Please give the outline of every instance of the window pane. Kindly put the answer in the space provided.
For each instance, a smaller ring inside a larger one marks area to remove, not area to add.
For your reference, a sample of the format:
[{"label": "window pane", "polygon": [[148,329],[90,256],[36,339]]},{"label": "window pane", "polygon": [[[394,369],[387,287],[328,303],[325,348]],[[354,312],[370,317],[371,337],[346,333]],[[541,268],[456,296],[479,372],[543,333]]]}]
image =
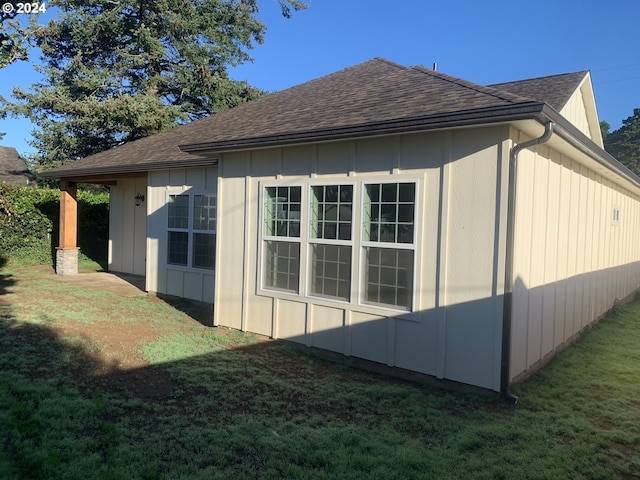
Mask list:
[{"label": "window pane", "polygon": [[265,287],[297,293],[298,293],[299,277],[299,269],[300,247],[298,243],[283,242],[277,241],[266,241],[265,244]]},{"label": "window pane", "polygon": [[311,249],[311,271],[311,293],[315,295],[334,297],[349,301],[350,295],[351,263],[351,246],[345,246],[328,245],[318,244],[312,244]]},{"label": "window pane", "polygon": [[178,228],[185,229],[189,228],[188,221],[189,199],[189,195],[170,195],[168,205],[168,228]]},{"label": "window pane", "polygon": [[366,241],[390,243],[413,243],[414,239],[415,187],[415,183],[389,183],[387,184],[370,184],[365,186],[364,218],[364,237]]},{"label": "window pane", "polygon": [[312,206],[311,211],[311,226],[310,230],[312,238],[351,240],[351,234],[352,202],[353,194],[353,185],[329,185],[327,186],[313,186],[311,190],[311,202]]},{"label": "window pane", "polygon": [[297,187],[266,187],[264,201],[264,234],[268,236],[300,237],[301,188]]},{"label": "window pane", "polygon": [[194,233],[193,267],[212,269],[215,267],[215,250],[216,238],[215,234]]},{"label": "window pane", "polygon": [[204,230],[215,231],[216,213],[216,197],[213,195],[194,195],[193,227],[196,230]]},{"label": "window pane", "polygon": [[365,248],[365,303],[395,306],[410,310],[412,302],[413,278],[413,260],[414,254],[412,250],[401,250],[382,248]]},{"label": "window pane", "polygon": [[170,231],[169,234],[168,264],[182,265],[186,266],[188,257],[188,238],[189,236],[187,232],[181,232]]}]

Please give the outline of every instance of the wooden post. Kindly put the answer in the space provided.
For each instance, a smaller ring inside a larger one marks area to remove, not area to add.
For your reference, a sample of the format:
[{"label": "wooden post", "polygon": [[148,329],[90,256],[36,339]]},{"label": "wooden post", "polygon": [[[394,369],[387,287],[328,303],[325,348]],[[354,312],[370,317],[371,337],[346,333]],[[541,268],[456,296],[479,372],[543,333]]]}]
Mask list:
[{"label": "wooden post", "polygon": [[61,184],[60,201],[59,238],[59,246],[56,253],[56,272],[60,275],[75,275],[78,273],[77,218],[77,183],[62,179]]}]

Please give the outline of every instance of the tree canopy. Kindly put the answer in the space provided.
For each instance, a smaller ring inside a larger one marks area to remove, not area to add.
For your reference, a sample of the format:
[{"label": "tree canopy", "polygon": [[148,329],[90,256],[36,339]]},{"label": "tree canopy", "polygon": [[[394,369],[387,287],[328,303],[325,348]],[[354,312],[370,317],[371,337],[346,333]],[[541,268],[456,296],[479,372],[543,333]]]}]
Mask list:
[{"label": "tree canopy", "polygon": [[633,115],[622,121],[622,127],[610,133],[610,125],[605,122],[600,123],[603,130],[605,149],[624,165],[638,175],[640,175],[640,108],[634,108]]},{"label": "tree canopy", "polygon": [[[255,17],[258,10],[257,0],[139,0],[135,2],[124,0],[53,0],[50,5],[59,8],[60,16],[45,25],[31,24],[28,28],[29,39],[41,49],[41,62],[37,67],[44,81],[31,86],[31,91],[15,87],[12,101],[0,97],[0,114],[23,115],[36,125],[33,144],[39,152],[35,161],[41,167],[50,167],[81,158],[129,141],[171,128],[177,124],[204,117],[255,98],[265,93],[243,82],[228,78],[228,67],[238,65],[250,59],[248,51],[264,40],[265,25]],[[277,0],[284,16],[290,16],[292,10],[304,9],[307,5],[297,0]]]}]

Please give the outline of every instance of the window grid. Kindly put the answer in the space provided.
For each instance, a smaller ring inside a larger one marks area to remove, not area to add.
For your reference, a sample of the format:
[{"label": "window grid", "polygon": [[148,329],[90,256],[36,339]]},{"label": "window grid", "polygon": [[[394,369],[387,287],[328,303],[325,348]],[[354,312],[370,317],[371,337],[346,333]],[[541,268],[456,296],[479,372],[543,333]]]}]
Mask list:
[{"label": "window grid", "polygon": [[408,310],[411,308],[413,281],[413,250],[399,250],[386,248],[366,247],[366,269],[365,273],[366,295],[366,301],[374,304],[399,306]]},{"label": "window grid", "polygon": [[168,198],[168,216],[167,220],[168,232],[168,244],[167,264],[177,265],[189,268],[215,269],[216,215],[216,196],[211,194],[196,194],[170,194]]},{"label": "window grid", "polygon": [[187,266],[188,252],[188,238],[189,234],[187,232],[169,231],[168,264]]},{"label": "window grid", "polygon": [[338,240],[351,240],[352,220],[353,185],[323,185],[323,186],[312,186],[311,238]]},{"label": "window grid", "polygon": [[315,295],[334,297],[344,300],[349,300],[350,294],[352,255],[352,247],[341,245],[312,244],[311,248],[312,252],[311,293]]},{"label": "window grid", "polygon": [[189,229],[189,195],[169,195],[168,212],[168,228]]},{"label": "window grid", "polygon": [[267,187],[265,190],[265,212],[264,217],[265,235],[269,236],[286,237],[300,237],[301,190],[301,186],[286,186],[284,187]]},{"label": "window grid", "polygon": [[374,242],[397,243],[413,243],[414,229],[414,213],[415,183],[379,183],[366,185],[364,210],[365,220],[365,239]]},{"label": "window grid", "polygon": [[296,243],[279,241],[266,241],[266,263],[265,267],[266,271],[265,286],[267,287],[294,293],[298,293],[299,287],[300,244]]}]

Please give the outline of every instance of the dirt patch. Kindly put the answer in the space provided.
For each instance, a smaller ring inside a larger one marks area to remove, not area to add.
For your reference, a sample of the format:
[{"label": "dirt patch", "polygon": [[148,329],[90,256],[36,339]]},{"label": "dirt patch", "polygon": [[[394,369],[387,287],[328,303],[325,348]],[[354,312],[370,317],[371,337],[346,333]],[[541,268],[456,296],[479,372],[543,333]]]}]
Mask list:
[{"label": "dirt patch", "polygon": [[138,323],[116,324],[112,322],[94,322],[87,324],[71,321],[67,321],[60,325],[55,325],[54,330],[62,337],[67,337],[79,341],[84,347],[101,366],[105,370],[123,369],[127,370],[146,367],[150,364],[138,351],[141,347],[158,338],[160,335],[156,328],[144,323]]}]

